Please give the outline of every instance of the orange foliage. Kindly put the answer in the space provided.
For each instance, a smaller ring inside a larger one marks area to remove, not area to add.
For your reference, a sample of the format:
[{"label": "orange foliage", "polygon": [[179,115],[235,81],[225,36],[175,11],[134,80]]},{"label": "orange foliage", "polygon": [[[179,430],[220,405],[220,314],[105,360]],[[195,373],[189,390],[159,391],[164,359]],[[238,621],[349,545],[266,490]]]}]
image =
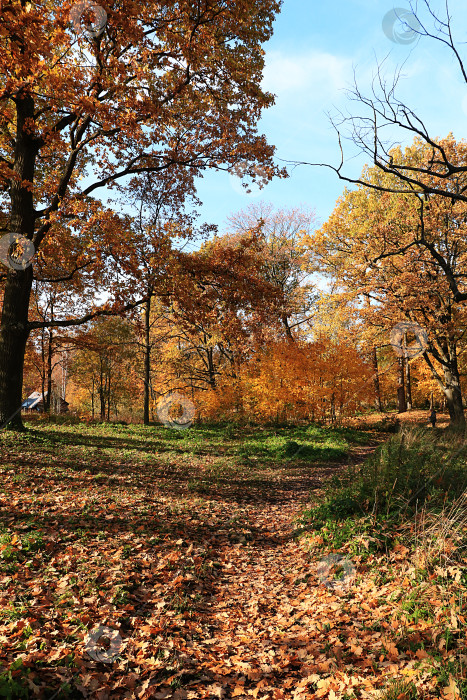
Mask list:
[{"label": "orange foliage", "polygon": [[240,375],[235,381],[223,380],[217,391],[200,392],[196,393],[196,402],[202,417],[209,418],[244,416],[261,421],[333,420],[366,407],[373,402],[371,378],[371,369],[353,347],[322,337],[314,342],[299,342],[277,341],[257,350],[247,363],[242,366]]}]

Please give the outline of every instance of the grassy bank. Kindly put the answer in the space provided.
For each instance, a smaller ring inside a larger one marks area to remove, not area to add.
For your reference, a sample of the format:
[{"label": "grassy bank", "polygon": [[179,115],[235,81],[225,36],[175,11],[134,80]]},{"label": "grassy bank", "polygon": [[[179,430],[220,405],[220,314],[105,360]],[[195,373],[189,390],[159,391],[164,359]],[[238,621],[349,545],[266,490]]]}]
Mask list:
[{"label": "grassy bank", "polygon": [[[404,657],[416,668],[423,670],[435,697],[467,700],[467,658],[466,654],[467,588],[467,452],[464,439],[448,433],[406,426],[383,445],[366,461],[336,474],[326,484],[322,495],[312,498],[311,506],[302,513],[297,523],[297,531],[314,557],[339,552],[337,577],[347,560],[365,572],[360,585],[384,590],[389,605],[375,610],[374,630],[381,632],[386,641],[381,646],[381,656],[389,661]],[[386,700],[426,698],[427,690],[402,677],[393,682],[380,697]]]}]

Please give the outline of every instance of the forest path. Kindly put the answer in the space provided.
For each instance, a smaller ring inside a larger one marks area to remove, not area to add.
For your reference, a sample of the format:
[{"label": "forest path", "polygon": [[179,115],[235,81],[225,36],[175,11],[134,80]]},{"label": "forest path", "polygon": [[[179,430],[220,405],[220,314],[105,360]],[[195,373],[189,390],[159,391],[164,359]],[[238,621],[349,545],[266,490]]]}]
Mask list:
[{"label": "forest path", "polygon": [[[208,690],[219,697],[297,698],[341,698],[355,686],[365,687],[364,667],[370,665],[363,660],[350,612],[358,597],[352,589],[337,591],[326,585],[326,573],[318,574],[318,562],[294,535],[297,526],[296,519],[309,500],[310,490],[317,491],[331,475],[351,463],[359,463],[375,450],[375,445],[355,448],[344,462],[313,465],[294,469],[286,465],[262,500],[255,494],[251,501],[244,492],[241,503],[230,502],[232,521],[238,523],[238,541],[226,544],[222,530],[215,539],[221,566],[212,595],[204,610],[206,629],[210,636],[196,643],[209,650],[207,659],[200,657],[201,667],[208,672],[204,681],[211,680]],[[346,570],[350,575],[357,574],[358,563],[348,561]],[[349,654],[356,659],[356,674],[349,675]],[[195,690],[192,697],[199,697]]]},{"label": "forest path", "polygon": [[[15,698],[20,683],[32,689],[28,696],[48,700],[66,697],[99,700],[235,698],[349,700],[356,688],[360,699],[383,678],[385,660],[374,670],[382,648],[381,633],[374,628],[376,614],[388,617],[387,590],[375,586],[367,561],[343,550],[356,577],[352,586],[342,592],[329,587],[317,568],[324,551],[296,536],[296,518],[334,472],[366,458],[387,435],[353,434],[359,446],[344,446],[338,434],[315,429],[315,435],[229,429],[229,434],[208,428],[178,433],[137,426],[72,426],[40,425],[22,435],[4,433],[0,442],[0,633],[0,672],[21,660],[25,670],[15,669]],[[296,443],[288,438],[299,439],[309,452],[301,458],[284,456]],[[102,630],[112,628],[116,644],[109,647]]]}]

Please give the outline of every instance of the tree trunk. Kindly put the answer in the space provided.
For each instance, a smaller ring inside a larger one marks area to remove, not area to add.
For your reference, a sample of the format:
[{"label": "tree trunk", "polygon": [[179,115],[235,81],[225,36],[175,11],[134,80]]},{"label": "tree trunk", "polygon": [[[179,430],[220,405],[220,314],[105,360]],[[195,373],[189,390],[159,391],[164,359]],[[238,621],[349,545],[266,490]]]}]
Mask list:
[{"label": "tree trunk", "polygon": [[375,407],[378,412],[383,412],[383,408],[382,404],[379,377],[378,360],[377,355],[377,351],[376,347],[373,347],[371,355],[371,359],[374,375],[373,382],[375,394]]},{"label": "tree trunk", "polygon": [[290,328],[288,320],[288,316],[284,314],[283,316],[282,314],[282,320],[285,330],[287,339],[294,342],[294,338]]},{"label": "tree trunk", "polygon": [[406,411],[406,401],[405,397],[404,376],[404,358],[399,356],[398,363],[397,391],[398,412],[402,413]]},{"label": "tree trunk", "polygon": [[9,271],[6,281],[0,329],[0,426],[4,427],[8,424],[13,428],[21,430],[23,428],[21,416],[23,370],[25,349],[29,333],[28,324],[28,317],[29,301],[32,283],[32,271],[29,267],[26,271]]},{"label": "tree trunk", "polygon": [[450,418],[450,425],[459,429],[465,429],[465,418],[463,406],[462,395],[460,385],[460,380],[457,368],[457,360],[456,358],[455,367],[448,368],[444,368],[445,387],[444,392],[446,398],[447,406]]},{"label": "tree trunk", "polygon": [[440,376],[427,353],[425,353],[424,358],[431,370],[433,375],[443,392],[450,418],[450,426],[458,430],[465,430],[466,423],[463,406],[460,378],[457,359],[457,349],[455,341],[447,339],[443,346],[443,354],[442,361],[444,377]]},{"label": "tree trunk", "polygon": [[411,376],[410,365],[408,360],[406,357],[405,362],[405,372],[406,394],[406,406],[407,410],[411,410],[412,408],[411,381]]},{"label": "tree trunk", "polygon": [[[411,376],[409,359],[408,357],[404,357],[405,382],[406,396],[406,410],[412,410],[411,382]],[[407,348],[408,346],[407,333],[404,333],[404,347]]]},{"label": "tree trunk", "polygon": [[[8,270],[5,286],[2,313],[0,325],[0,427],[7,424],[16,429],[22,429],[21,411],[24,356],[29,333],[28,314],[33,275],[31,266],[23,270]],[[34,231],[35,215],[32,189],[30,185],[34,180],[35,162],[39,144],[34,136],[34,130],[31,126],[34,119],[34,100],[28,95],[16,99],[16,132],[13,174],[10,181],[10,192],[11,204],[10,229],[11,233],[19,233],[32,241]]]},{"label": "tree trunk", "polygon": [[108,381],[107,388],[108,386],[107,403],[107,421],[110,422],[110,418],[111,398],[111,366],[109,361],[109,368]]},{"label": "tree trunk", "polygon": [[150,380],[151,358],[150,333],[150,321],[151,299],[150,293],[145,305],[144,320],[144,345],[143,349],[144,355],[144,404],[143,421],[144,425],[149,425],[150,419],[149,413],[150,403]]},{"label": "tree trunk", "polygon": [[104,378],[104,372],[103,361],[100,357],[100,385],[99,389],[100,405],[100,419],[103,423],[105,421],[106,409],[106,400]]},{"label": "tree trunk", "polygon": [[332,393],[331,400],[330,414],[331,420],[331,425],[332,425],[336,422],[335,405],[335,395],[336,394]]},{"label": "tree trunk", "polygon": [[207,357],[208,369],[209,385],[215,392],[216,388],[216,376],[213,355],[213,349],[209,347],[206,351]]},{"label": "tree trunk", "polygon": [[44,399],[46,391],[46,372],[45,343],[45,329],[42,329],[41,334],[41,358],[42,362],[40,370],[41,378],[41,393],[43,405],[43,411],[44,409]]},{"label": "tree trunk", "polygon": [[49,330],[48,348],[47,355],[47,388],[46,393],[48,394],[44,398],[44,412],[49,413],[51,408],[52,386],[52,367],[53,345],[53,332],[51,327]]}]

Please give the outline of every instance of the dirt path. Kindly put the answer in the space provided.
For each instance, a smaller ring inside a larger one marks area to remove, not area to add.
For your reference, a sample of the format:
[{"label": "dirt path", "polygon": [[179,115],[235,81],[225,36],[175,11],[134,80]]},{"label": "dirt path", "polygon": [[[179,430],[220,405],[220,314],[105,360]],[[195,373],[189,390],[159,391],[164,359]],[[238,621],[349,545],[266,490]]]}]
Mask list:
[{"label": "dirt path", "polygon": [[[201,668],[205,671],[206,697],[311,698],[342,698],[344,691],[356,685],[365,687],[365,676],[348,675],[349,657],[343,665],[344,649],[350,653],[354,631],[349,621],[349,606],[354,598],[354,592],[337,594],[325,586],[318,577],[317,564],[299,541],[293,537],[294,521],[308,499],[311,489],[319,489],[325,479],[345,465],[328,464],[299,472],[284,475],[261,501],[232,508],[232,517],[240,520],[239,542],[225,545],[220,531],[218,541],[221,568],[212,595],[205,608],[205,629],[209,636],[197,642],[198,651],[204,648],[208,657],[199,656]],[[360,462],[375,450],[374,445],[354,450],[348,462]],[[179,697],[200,697],[199,689]],[[357,668],[363,660],[357,655]]]}]

